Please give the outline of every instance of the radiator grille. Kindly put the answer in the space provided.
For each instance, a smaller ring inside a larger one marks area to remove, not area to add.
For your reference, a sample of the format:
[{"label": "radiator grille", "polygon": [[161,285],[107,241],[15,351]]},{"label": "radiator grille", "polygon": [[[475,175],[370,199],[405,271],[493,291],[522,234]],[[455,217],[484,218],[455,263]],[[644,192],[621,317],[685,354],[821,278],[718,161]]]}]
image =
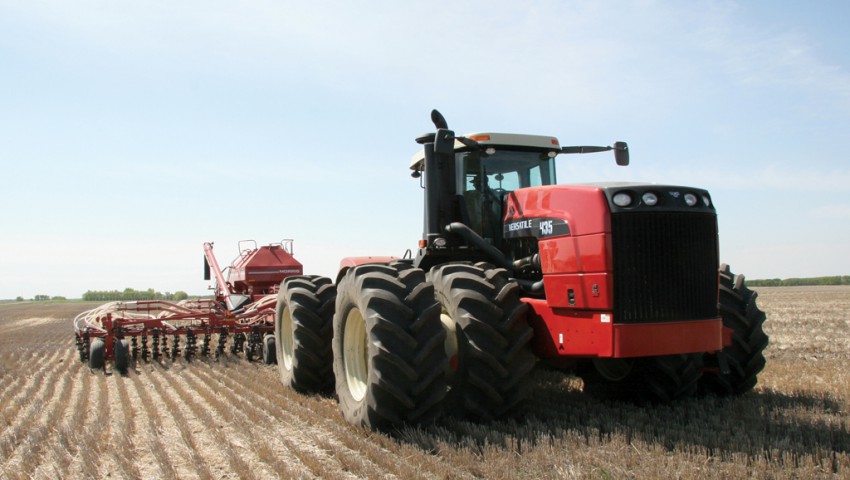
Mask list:
[{"label": "radiator grille", "polygon": [[612,214],[611,220],[614,279],[614,322],[619,323],[638,323],[704,319],[717,317],[717,296],[718,260],[716,216],[712,214],[672,212],[625,212]]}]

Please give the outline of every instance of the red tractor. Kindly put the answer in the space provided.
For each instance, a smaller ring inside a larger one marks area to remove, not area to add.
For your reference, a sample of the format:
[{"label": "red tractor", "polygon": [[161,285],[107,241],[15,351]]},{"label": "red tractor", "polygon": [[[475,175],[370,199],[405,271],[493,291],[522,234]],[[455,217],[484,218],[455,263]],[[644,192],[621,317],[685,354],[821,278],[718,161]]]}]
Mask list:
[{"label": "red tractor", "polygon": [[283,381],[299,391],[335,392],[345,419],[357,425],[385,430],[401,423],[429,422],[445,411],[481,420],[495,419],[514,412],[526,396],[528,376],[538,361],[572,370],[582,378],[587,392],[642,401],[668,401],[701,393],[736,394],[752,390],[765,363],[763,352],[769,341],[762,328],[766,316],[756,306],[756,295],[725,265],[719,265],[716,212],[709,192],[699,188],[635,183],[555,184],[556,155],[613,151],[618,165],[629,165],[628,145],[618,141],[611,147],[562,147],[555,137],[492,133],[454,135],[438,111],[431,112],[437,131],[416,139],[423,147],[410,166],[424,188],[424,231],[417,253],[403,258],[351,258],[343,260],[336,284],[323,276],[285,278],[278,295],[275,329],[278,363]]}]

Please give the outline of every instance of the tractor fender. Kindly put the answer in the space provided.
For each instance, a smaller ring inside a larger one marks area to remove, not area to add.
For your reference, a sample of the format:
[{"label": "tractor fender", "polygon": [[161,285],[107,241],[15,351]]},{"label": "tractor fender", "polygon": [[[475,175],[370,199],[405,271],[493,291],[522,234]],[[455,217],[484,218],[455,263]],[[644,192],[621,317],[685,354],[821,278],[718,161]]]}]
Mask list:
[{"label": "tractor fender", "polygon": [[350,268],[366,264],[389,264],[391,261],[399,259],[399,257],[393,256],[358,256],[356,257],[346,257],[341,260],[335,284],[338,284],[340,280]]}]

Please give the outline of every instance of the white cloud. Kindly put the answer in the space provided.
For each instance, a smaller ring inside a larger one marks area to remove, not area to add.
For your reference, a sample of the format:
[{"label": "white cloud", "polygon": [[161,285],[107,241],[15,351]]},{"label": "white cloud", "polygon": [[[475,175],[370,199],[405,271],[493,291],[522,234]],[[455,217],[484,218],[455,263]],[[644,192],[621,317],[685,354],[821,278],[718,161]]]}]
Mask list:
[{"label": "white cloud", "polygon": [[708,18],[708,22],[698,29],[695,38],[698,44],[706,51],[717,56],[719,60],[741,83],[758,86],[775,86],[791,88],[801,87],[813,93],[827,93],[843,102],[845,108],[850,108],[850,72],[840,66],[821,59],[814,39],[806,32],[794,28],[759,25],[751,22],[743,23],[739,17],[741,10],[735,7],[717,10],[717,15]]}]

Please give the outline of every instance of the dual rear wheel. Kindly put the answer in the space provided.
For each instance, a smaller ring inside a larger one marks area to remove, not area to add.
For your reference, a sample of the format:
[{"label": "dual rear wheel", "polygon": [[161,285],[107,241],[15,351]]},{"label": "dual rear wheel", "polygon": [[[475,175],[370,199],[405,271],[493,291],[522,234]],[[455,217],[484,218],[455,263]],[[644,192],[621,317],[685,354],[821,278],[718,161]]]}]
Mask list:
[{"label": "dual rear wheel", "polygon": [[[518,287],[508,279],[504,271],[487,264],[455,264],[436,267],[428,274],[403,261],[390,264],[371,264],[350,268],[335,289],[330,280],[322,277],[293,277],[284,281],[278,299],[275,336],[278,365],[283,382],[299,391],[326,393],[334,388],[344,417],[353,424],[372,429],[388,429],[404,423],[430,423],[444,412],[486,421],[503,416],[516,409],[525,396],[526,379],[536,361],[528,345],[533,333],[524,320],[527,307],[519,299]],[[322,369],[332,364],[332,372]]]},{"label": "dual rear wheel", "polygon": [[435,299],[433,285],[426,281],[424,272],[404,263],[394,263],[390,265],[369,264],[351,268],[339,282],[333,331],[333,366],[336,379],[336,392],[343,416],[352,424],[371,429],[386,430],[402,424],[429,423],[439,416],[446,391],[445,372],[448,362],[444,346],[446,333],[440,322],[440,308]]},{"label": "dual rear wheel", "polygon": [[283,383],[297,391],[304,393],[329,393],[333,390],[334,380],[332,367],[333,355],[331,345],[334,304],[336,297],[336,287],[329,278],[317,276],[301,276],[286,278],[281,286],[276,305],[275,332],[273,341],[264,343],[264,347],[269,349],[273,346],[280,376]]},{"label": "dual rear wheel", "polygon": [[429,273],[441,311],[441,320],[448,334],[446,345],[450,358],[448,375],[449,387],[446,405],[450,414],[482,421],[489,421],[515,413],[526,397],[527,379],[537,360],[529,347],[533,332],[526,321],[528,305],[520,301],[518,284],[509,279],[506,271],[485,263],[474,264],[448,264],[435,267]]},{"label": "dual rear wheel", "polygon": [[488,264],[452,264],[434,267],[428,274],[400,261],[389,265],[365,265],[349,270],[340,283],[333,337],[336,390],[342,412],[347,420],[363,427],[385,429],[402,423],[428,423],[444,413],[487,422],[514,413],[526,396],[526,379],[536,363],[530,348],[532,331],[525,321],[527,306],[519,300],[518,286],[507,278],[505,271]]}]

